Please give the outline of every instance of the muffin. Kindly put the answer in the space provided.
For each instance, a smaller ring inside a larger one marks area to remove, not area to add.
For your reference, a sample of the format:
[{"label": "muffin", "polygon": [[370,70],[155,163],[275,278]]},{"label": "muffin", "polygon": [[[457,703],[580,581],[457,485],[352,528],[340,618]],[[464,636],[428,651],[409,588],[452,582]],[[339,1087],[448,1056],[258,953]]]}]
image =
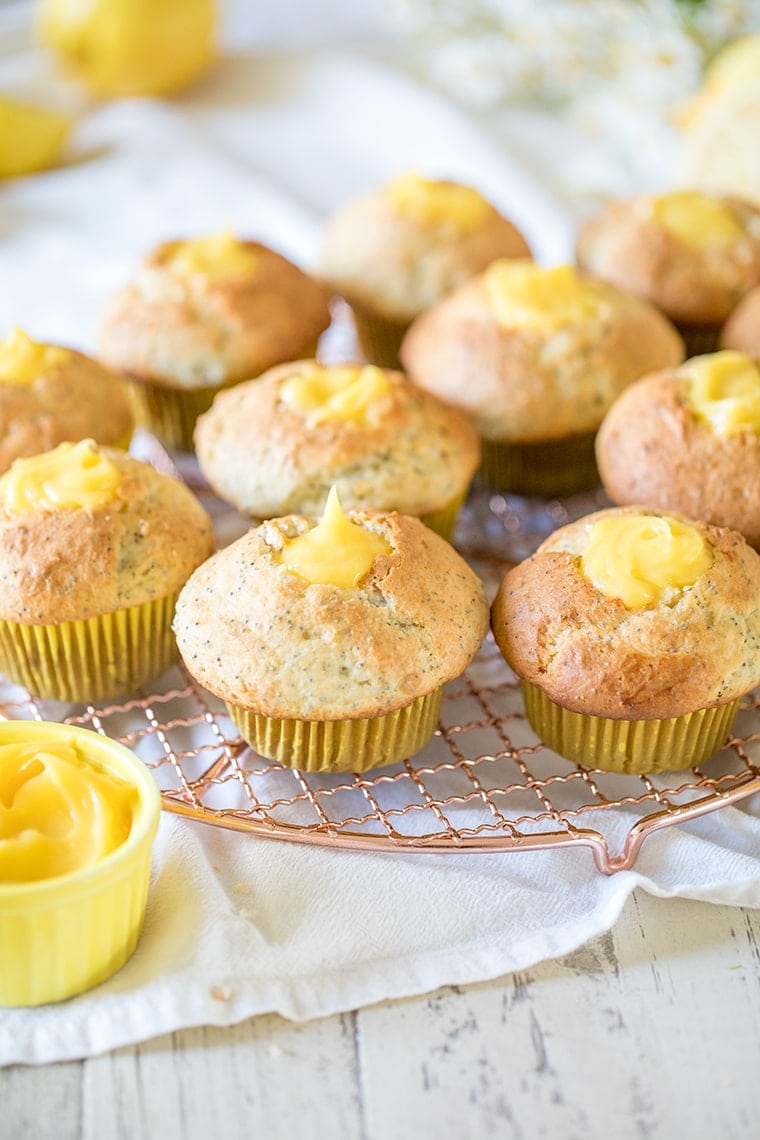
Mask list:
[{"label": "muffin", "polygon": [[14,459],[49,450],[61,442],[92,438],[101,444],[128,448],[134,424],[134,415],[128,385],[124,377],[112,372],[85,355],[72,349],[34,342],[20,328],[14,328],[0,344],[0,473],[7,470]]},{"label": "muffin", "polygon": [[751,545],[760,549],[760,368],[750,357],[729,350],[693,358],[679,368],[649,375],[626,390],[607,413],[596,439],[597,461],[602,480],[609,497],[619,505],[642,503],[740,531]]},{"label": "muffin", "polygon": [[59,1001],[95,986],[117,971],[134,951],[142,928],[149,886],[152,842],[158,827],[161,800],[150,769],[123,745],[89,729],[35,721],[0,722],[0,1006],[29,1006]]},{"label": "muffin", "polygon": [[720,348],[736,350],[760,361],[760,284],[747,293],[731,313],[721,331],[719,342]]},{"label": "muffin", "polygon": [[659,196],[638,198],[609,205],[581,228],[577,242],[577,259],[582,268],[653,303],[675,323],[684,338],[689,356],[715,350],[721,325],[744,295],[760,282],[760,207],[736,198],[697,191],[680,191]]},{"label": "muffin", "polygon": [[450,545],[415,518],[394,513],[343,512],[333,488],[319,523],[300,514],[266,521],[211,558],[193,574],[179,596],[174,625],[181,656],[193,677],[225,701],[235,725],[255,751],[297,769],[357,771],[394,762],[419,751],[435,731],[444,683],[458,676],[476,655],[488,625],[488,608],[480,580]]},{"label": "muffin", "polygon": [[128,693],[163,673],[178,655],[170,627],[179,587],[213,549],[211,521],[185,485],[116,449],[100,448],[90,439],[75,444],[65,443],[42,455],[16,460],[0,482],[0,672],[39,697],[67,701],[99,701]]},{"label": "muffin", "polygon": [[237,240],[224,232],[213,237],[163,243],[147,255],[133,282],[117,293],[107,307],[100,332],[100,354],[105,362],[128,373],[134,381],[140,421],[169,448],[190,450],[196,416],[207,409],[219,389],[259,375],[274,364],[314,352],[319,337],[331,321],[326,294],[319,284],[282,256],[258,242]]},{"label": "muffin", "polygon": [[531,557],[506,573],[491,609],[494,637],[507,662],[522,680],[527,717],[537,734],[556,752],[583,765],[612,771],[640,773],[697,766],[726,743],[741,698],[760,682],[760,557],[738,533],[642,506],[602,510],[558,529]]},{"label": "muffin", "polygon": [[275,367],[259,379],[220,393],[196,425],[195,446],[201,471],[218,495],[252,517],[263,519],[297,513],[310,515],[320,513],[331,485],[336,485],[343,506],[391,511],[418,516],[448,539],[479,460],[479,437],[465,415],[412,385],[401,372],[365,365],[322,366],[312,361],[300,361]]},{"label": "muffin", "polygon": [[400,354],[411,381],[470,415],[482,439],[482,480],[500,490],[539,495],[569,494],[598,484],[593,445],[594,434],[609,406],[626,386],[649,371],[677,364],[683,357],[683,344],[671,323],[649,304],[605,282],[580,275],[571,267],[540,268],[528,260],[500,260],[416,319],[404,340]]},{"label": "muffin", "polygon": [[334,292],[347,300],[352,308],[361,347],[370,363],[396,368],[401,340],[411,321],[430,305],[480,271],[496,258],[530,257],[530,250],[520,231],[473,188],[449,181],[428,179],[410,172],[346,204],[326,225],[318,266],[321,277]]}]

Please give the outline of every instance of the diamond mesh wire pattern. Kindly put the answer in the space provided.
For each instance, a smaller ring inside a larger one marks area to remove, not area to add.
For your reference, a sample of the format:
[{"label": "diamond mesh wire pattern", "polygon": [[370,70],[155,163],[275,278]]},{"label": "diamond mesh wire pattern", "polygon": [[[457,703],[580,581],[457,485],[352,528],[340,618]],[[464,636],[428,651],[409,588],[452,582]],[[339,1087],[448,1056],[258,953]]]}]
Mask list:
[{"label": "diamond mesh wire pattern", "polygon": [[[129,745],[154,772],[166,810],[206,823],[276,839],[379,851],[434,852],[524,851],[558,846],[591,848],[598,868],[606,874],[633,866],[644,839],[654,832],[742,800],[760,790],[760,690],[744,700],[732,738],[721,752],[699,768],[653,776],[620,775],[585,768],[560,758],[537,739],[526,719],[519,685],[489,636],[475,661],[462,677],[446,686],[439,726],[431,742],[417,755],[399,764],[358,774],[305,774],[256,756],[240,738],[222,703],[197,685],[180,665],[169,671],[152,690],[106,707],[61,705],[41,701],[0,678],[0,717],[57,721],[88,727]],[[456,543],[493,593],[508,563],[527,556],[549,531],[606,503],[600,492],[560,503],[522,500],[481,490],[472,495],[457,527]],[[191,460],[180,471],[212,514],[221,544],[241,534],[248,524],[209,494]],[[150,436],[141,438],[139,454],[174,475],[177,467]]]},{"label": "diamond mesh wire pattern", "polygon": [[645,837],[653,831],[711,811],[760,791],[760,692],[745,700],[734,736],[724,750],[701,768],[652,776],[618,775],[584,768],[557,757],[536,738],[525,719],[519,687],[489,638],[470,670],[446,689],[439,728],[427,748],[406,762],[364,773],[305,774],[258,757],[241,741],[222,704],[198,686],[179,665],[168,673],[154,692],[105,707],[65,707],[39,701],[8,683],[0,687],[0,714],[7,718],[52,719],[95,729],[132,747],[153,771],[167,810],[207,823],[279,839],[376,850],[488,852],[529,850],[563,845],[591,847],[599,869],[607,873],[632,866]]}]

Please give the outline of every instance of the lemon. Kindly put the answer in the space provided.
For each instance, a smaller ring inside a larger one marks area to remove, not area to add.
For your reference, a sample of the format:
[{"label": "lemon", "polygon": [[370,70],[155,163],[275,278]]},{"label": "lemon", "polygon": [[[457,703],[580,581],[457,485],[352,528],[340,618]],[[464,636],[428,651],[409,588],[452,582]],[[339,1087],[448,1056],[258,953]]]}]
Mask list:
[{"label": "lemon", "polygon": [[37,18],[40,39],[55,52],[65,68],[84,83],[92,94],[101,97],[165,94],[178,90],[199,77],[212,62],[214,52],[215,0],[39,0]]},{"label": "lemon", "polygon": [[55,163],[67,140],[73,121],[70,117],[52,110],[0,95],[0,177],[19,176],[47,168]]}]

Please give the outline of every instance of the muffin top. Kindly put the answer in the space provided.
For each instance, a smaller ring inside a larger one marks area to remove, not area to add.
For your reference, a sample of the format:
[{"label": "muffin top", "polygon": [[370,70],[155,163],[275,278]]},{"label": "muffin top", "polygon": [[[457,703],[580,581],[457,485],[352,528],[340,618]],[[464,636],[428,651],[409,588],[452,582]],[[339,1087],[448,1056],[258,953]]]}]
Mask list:
[{"label": "muffin top", "polygon": [[450,181],[428,179],[410,172],[348,203],[330,219],[324,231],[318,274],[334,292],[349,300],[393,320],[408,321],[499,257],[530,257],[530,249],[518,229],[472,187]]},{"label": "muffin top", "polygon": [[194,568],[212,553],[214,543],[210,519],[190,490],[182,483],[117,449],[96,446],[91,439],[74,444],[64,443],[42,455],[16,460],[0,482],[0,618],[37,625],[83,619],[163,597],[179,589]]},{"label": "muffin top", "polygon": [[488,609],[480,580],[452,547],[416,519],[405,515],[349,511],[344,514],[334,498],[319,522],[298,514],[265,522],[213,556],[193,574],[179,596],[174,625],[180,652],[189,670],[204,687],[231,703],[273,718],[320,720],[366,718],[396,711],[460,674],[476,655],[488,625]]},{"label": "muffin top", "polygon": [[199,419],[195,432],[195,446],[201,470],[216,493],[249,515],[264,518],[293,513],[319,514],[331,485],[337,486],[344,507],[374,509],[420,515],[443,508],[466,489],[480,458],[477,434],[464,414],[411,384],[402,373],[373,366],[351,365],[322,366],[312,361],[299,361],[270,369],[263,377],[218,393],[211,410]]},{"label": "muffin top", "polygon": [[610,204],[581,228],[577,242],[577,258],[581,267],[653,303],[673,320],[681,323],[710,324],[723,322],[742,297],[760,281],[760,207],[739,199],[696,191],[681,191],[658,196],[646,196]]},{"label": "muffin top", "polygon": [[669,321],[647,303],[605,282],[579,274],[568,265],[545,270],[526,260],[499,260],[415,320],[402,343],[401,359],[412,381],[469,414],[483,438],[522,443],[548,441],[595,430],[612,402],[626,386],[647,372],[679,363],[683,358],[683,342]]},{"label": "muffin top", "polygon": [[541,689],[555,702],[575,712],[618,719],[658,719],[674,717],[734,700],[760,683],[760,557],[738,533],[644,507],[627,507],[599,511],[555,531],[532,556],[508,572],[501,584],[491,611],[494,636],[509,665],[521,677]]},{"label": "muffin top", "polygon": [[72,349],[34,342],[20,328],[14,328],[0,343],[0,473],[6,471],[14,459],[46,451],[62,442],[92,437],[102,444],[126,446],[133,429],[134,421],[128,388],[123,377],[107,369],[85,355]]},{"label": "muffin top", "polygon": [[611,499],[618,504],[645,503],[740,531],[751,545],[760,548],[760,369],[751,358],[737,352],[724,351],[690,359],[679,368],[649,375],[626,390],[608,412],[596,438],[597,463],[603,483]]},{"label": "muffin top", "polygon": [[258,242],[238,240],[224,233],[199,240],[164,242],[146,256],[133,282],[118,292],[107,306],[100,332],[100,354],[106,362],[144,380],[173,387],[193,388],[228,384],[256,376],[274,364],[303,355],[327,327],[330,319],[327,297],[319,284],[281,255]]},{"label": "muffin top", "polygon": [[760,285],[757,285],[745,295],[729,316],[720,334],[720,348],[733,349],[760,360]]}]

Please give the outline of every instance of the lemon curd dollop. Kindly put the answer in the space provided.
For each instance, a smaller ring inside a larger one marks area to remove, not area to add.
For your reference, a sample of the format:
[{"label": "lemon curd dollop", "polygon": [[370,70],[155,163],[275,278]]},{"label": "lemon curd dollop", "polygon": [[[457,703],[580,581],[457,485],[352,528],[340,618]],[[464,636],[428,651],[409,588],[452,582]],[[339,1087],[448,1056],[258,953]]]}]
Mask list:
[{"label": "lemon curd dollop", "polygon": [[583,280],[569,264],[545,269],[528,259],[501,259],[492,263],[485,272],[484,277],[487,301],[499,324],[508,328],[526,328],[541,331],[554,331],[595,317],[600,313],[601,299],[595,284]]},{"label": "lemon curd dollop", "polygon": [[251,274],[255,271],[258,261],[257,254],[244,243],[237,240],[228,229],[217,234],[202,238],[174,243],[170,249],[166,263],[171,270],[183,278],[199,275],[209,278],[219,278],[230,276]]},{"label": "lemon curd dollop", "polygon": [[137,790],[130,784],[92,764],[77,743],[62,736],[60,741],[35,742],[30,728],[30,742],[0,745],[0,883],[29,882],[62,876],[97,863],[122,844],[130,834],[137,802]]},{"label": "lemon curd dollop", "polygon": [[686,400],[692,412],[699,421],[709,424],[719,435],[729,435],[741,432],[760,434],[760,368],[751,358],[739,352],[727,350],[693,358],[681,369],[686,383]]},{"label": "lemon curd dollop", "polygon": [[733,211],[720,199],[695,191],[680,191],[654,198],[651,203],[651,216],[671,234],[693,249],[703,249],[712,246],[730,245],[744,236],[744,229]]},{"label": "lemon curd dollop", "polygon": [[30,385],[41,375],[52,367],[66,361],[70,354],[67,350],[61,347],[39,343],[33,340],[20,327],[14,327],[6,337],[0,341],[0,383],[20,385]]},{"label": "lemon curd dollop", "polygon": [[30,457],[17,459],[0,479],[0,502],[10,515],[19,515],[29,511],[91,509],[106,505],[115,500],[123,477],[115,464],[99,452],[91,439],[75,443],[65,442],[50,451]]},{"label": "lemon curd dollop", "polygon": [[602,593],[612,598],[619,598],[628,609],[637,609],[661,602],[669,603],[675,599],[679,591],[694,584],[712,565],[712,555],[708,545],[696,528],[673,518],[634,513],[602,518],[590,524],[586,548],[581,557],[581,571]]},{"label": "lemon curd dollop", "polygon": [[492,209],[488,202],[473,188],[445,180],[428,179],[414,172],[409,172],[396,178],[385,187],[385,193],[397,212],[413,221],[422,225],[450,224],[463,233],[470,232],[482,224]]},{"label": "lemon curd dollop", "polygon": [[378,421],[383,407],[391,391],[391,384],[382,368],[372,365],[357,367],[340,365],[329,367],[314,365],[284,380],[279,389],[279,398],[283,405],[304,415],[310,425],[332,421],[353,422],[361,426],[375,425]]},{"label": "lemon curd dollop", "polygon": [[382,536],[350,521],[342,510],[336,488],[332,487],[328,496],[321,520],[314,528],[286,543],[281,555],[281,563],[286,569],[313,584],[328,584],[344,588],[356,587],[370,571],[377,557],[391,553],[392,547]]}]

